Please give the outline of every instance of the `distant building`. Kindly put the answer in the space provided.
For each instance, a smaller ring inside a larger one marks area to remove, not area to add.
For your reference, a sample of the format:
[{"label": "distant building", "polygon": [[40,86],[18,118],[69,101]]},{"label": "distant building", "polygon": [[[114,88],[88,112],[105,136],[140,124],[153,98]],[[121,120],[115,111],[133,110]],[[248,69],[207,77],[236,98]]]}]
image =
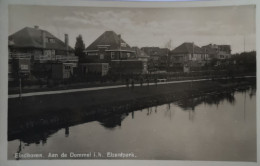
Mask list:
[{"label": "distant building", "polygon": [[[41,29],[37,26],[33,27],[35,28],[26,27],[9,36],[9,64],[12,66],[9,68],[15,68],[13,61],[18,60],[21,67],[18,67],[20,73],[21,68],[33,71],[36,66],[41,63],[72,63],[77,64],[78,58],[74,55],[74,51],[68,44],[69,39],[66,33],[64,37],[64,42],[59,39],[47,31]],[[21,59],[28,59],[26,61]],[[31,73],[30,71],[27,72]]]},{"label": "distant building", "polygon": [[231,54],[231,46],[229,45],[224,45],[208,44],[210,45],[203,46],[202,49],[206,51],[209,57],[208,58],[208,62],[214,59],[216,60],[216,64],[214,65],[218,66],[224,64],[228,64],[232,62],[229,62],[230,59],[232,55]]},{"label": "distant building", "polygon": [[135,51],[120,37],[122,36],[117,34],[113,31],[106,31],[100,36],[91,44],[87,47],[85,51],[86,55],[82,63],[109,63],[113,60],[124,60],[128,59],[135,58]]},{"label": "distant building", "polygon": [[149,57],[149,63],[148,61],[149,67],[150,69],[157,70],[165,70],[167,68],[168,64],[168,57],[170,50],[167,48],[151,47],[142,47],[141,50],[145,52]]},{"label": "distant building", "polygon": [[137,47],[133,47],[131,48],[135,51],[136,55],[136,59],[141,60],[148,62],[148,61],[150,58],[144,51]]},{"label": "distant building", "polygon": [[207,57],[204,59],[208,62],[209,62],[215,58],[217,58],[218,47],[217,45],[213,45],[209,44],[210,45],[203,46],[201,47],[203,51],[207,54]]},{"label": "distant building", "polygon": [[187,67],[193,68],[202,67],[205,63],[205,61],[209,55],[205,52],[198,46],[193,43],[190,43],[186,42],[177,47],[172,51],[171,52],[169,59],[169,66],[172,67],[180,68]]},{"label": "distant building", "polygon": [[229,45],[224,45],[208,44],[210,45],[203,46],[202,49],[205,49],[209,54],[210,56],[211,54],[211,58],[215,58],[219,60],[223,60],[231,58],[231,46]]},{"label": "distant building", "polygon": [[[82,61],[79,65],[83,68],[83,72],[88,71],[89,74],[91,69],[98,69],[101,71],[108,69],[115,74],[123,73],[121,74],[134,73],[145,73],[147,70],[147,62],[143,59],[148,57],[138,54],[137,56],[137,51],[129,46],[121,37],[122,36],[117,34],[113,31],[106,31],[100,36],[91,44],[87,47],[85,51],[86,55]],[[102,65],[99,64],[107,64],[110,66]],[[107,72],[101,72],[104,73],[109,73]]]}]

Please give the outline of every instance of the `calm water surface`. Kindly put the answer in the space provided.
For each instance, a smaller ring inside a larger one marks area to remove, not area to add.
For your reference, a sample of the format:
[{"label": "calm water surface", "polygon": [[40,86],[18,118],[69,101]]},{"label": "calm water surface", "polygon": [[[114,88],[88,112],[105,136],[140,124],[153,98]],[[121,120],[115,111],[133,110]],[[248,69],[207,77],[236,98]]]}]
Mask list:
[{"label": "calm water surface", "polygon": [[136,111],[127,113],[110,116],[98,121],[94,121],[51,131],[51,130],[41,133],[42,138],[30,140],[34,135],[34,132],[26,138],[9,141],[8,147],[9,149],[8,155],[9,159],[14,159],[15,152],[26,153],[41,153],[47,158],[49,152],[61,154],[63,152],[68,153],[72,152],[77,153],[99,152],[106,157],[106,152],[125,152],[123,153],[133,152],[137,159],[193,160],[226,161],[256,161],[256,98],[254,88],[243,92],[239,91],[231,94],[223,94],[207,95],[188,100],[184,100]]}]

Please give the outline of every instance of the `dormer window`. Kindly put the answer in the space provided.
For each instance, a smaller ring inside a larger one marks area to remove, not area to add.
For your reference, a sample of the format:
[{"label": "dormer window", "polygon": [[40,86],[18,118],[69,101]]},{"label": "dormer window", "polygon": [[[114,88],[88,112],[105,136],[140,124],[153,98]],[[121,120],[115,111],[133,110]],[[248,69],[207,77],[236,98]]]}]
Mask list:
[{"label": "dormer window", "polygon": [[55,39],[53,38],[47,38],[47,42],[50,43],[55,43]]},{"label": "dormer window", "polygon": [[127,47],[127,44],[125,43],[121,43],[121,47]]},{"label": "dormer window", "polygon": [[55,39],[51,38],[49,39],[50,43],[55,43]]}]

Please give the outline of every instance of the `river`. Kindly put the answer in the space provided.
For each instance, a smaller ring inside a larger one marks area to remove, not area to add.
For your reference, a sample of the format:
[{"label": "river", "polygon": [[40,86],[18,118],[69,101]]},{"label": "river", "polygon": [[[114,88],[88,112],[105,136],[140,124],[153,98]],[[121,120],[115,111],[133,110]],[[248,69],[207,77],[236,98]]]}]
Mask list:
[{"label": "river", "polygon": [[[131,112],[112,115],[84,123],[70,126],[65,126],[56,130],[52,129],[48,129],[36,133],[32,132],[24,137],[8,141],[8,159],[14,159],[15,153],[26,154],[42,154],[42,159],[54,159],[61,158],[62,153],[68,154],[66,159],[77,159],[81,158],[88,159],[117,159],[122,157],[116,157],[110,154],[119,153],[130,154],[130,157],[123,159],[174,160],[196,160],[219,161],[256,161],[256,101],[255,88],[250,88],[246,90],[238,90],[233,93],[223,93],[209,94],[194,98],[174,102]],[[89,154],[86,156],[80,156],[75,154]]]}]

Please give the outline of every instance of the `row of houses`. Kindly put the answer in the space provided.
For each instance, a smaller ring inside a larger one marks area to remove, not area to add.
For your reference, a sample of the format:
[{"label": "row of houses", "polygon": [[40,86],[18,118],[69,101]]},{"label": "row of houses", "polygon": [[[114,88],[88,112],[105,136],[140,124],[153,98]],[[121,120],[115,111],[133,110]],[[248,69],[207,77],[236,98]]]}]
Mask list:
[{"label": "row of houses", "polygon": [[172,67],[182,67],[199,68],[204,66],[208,64],[214,59],[216,59],[219,65],[220,64],[226,61],[226,60],[231,58],[231,49],[230,45],[221,45],[211,44],[204,46],[200,47],[194,44],[195,43],[190,43],[186,42],[177,47],[169,53],[169,66]]},{"label": "row of houses", "polygon": [[36,77],[46,77],[54,79],[64,79],[72,77],[76,71],[82,74],[97,74],[103,76],[110,72],[112,73],[137,74],[135,73],[143,74],[153,70],[166,70],[170,68],[201,67],[208,63],[214,58],[220,60],[224,60],[230,58],[231,54],[231,50],[230,45],[217,45],[211,44],[201,47],[198,46],[193,43],[184,43],[172,50],[167,48],[151,47],[146,47],[140,48],[136,47],[132,47],[123,40],[121,36],[113,31],[107,31],[102,34],[84,50],[84,56],[79,59],[74,53],[74,49],[68,45],[69,39],[68,34],[64,34],[64,42],[47,31],[35,26],[34,28],[26,27],[9,36],[8,47],[9,45],[9,80],[19,77],[26,77],[32,79]]}]

